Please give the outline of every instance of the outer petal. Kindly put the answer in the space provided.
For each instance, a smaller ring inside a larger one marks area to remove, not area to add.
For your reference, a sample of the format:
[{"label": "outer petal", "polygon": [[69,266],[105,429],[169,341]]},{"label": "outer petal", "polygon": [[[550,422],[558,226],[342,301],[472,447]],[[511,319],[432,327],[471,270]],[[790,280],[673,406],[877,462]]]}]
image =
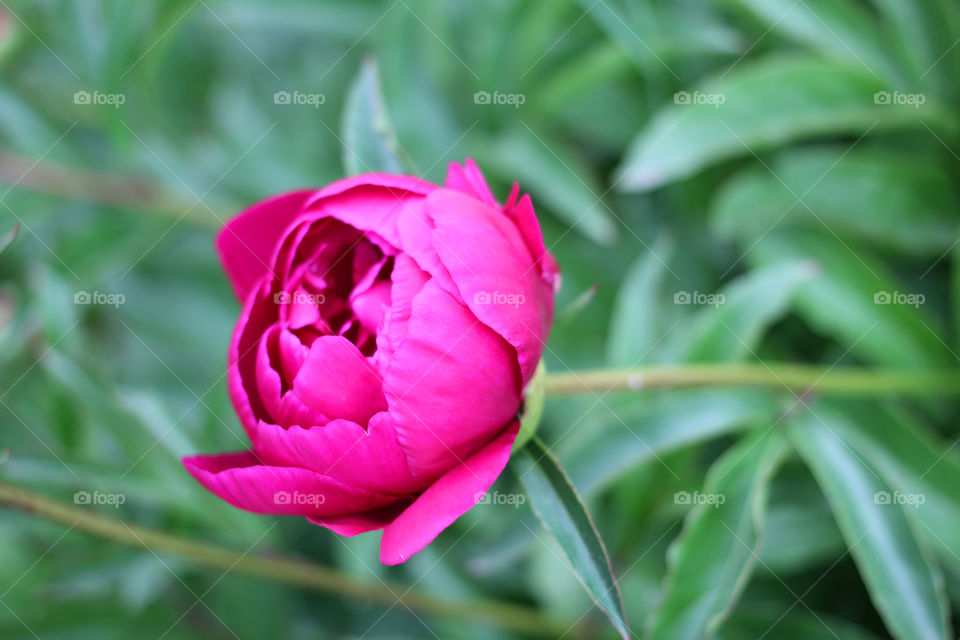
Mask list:
[{"label": "outer petal", "polygon": [[259,397],[256,384],[257,350],[262,336],[271,325],[274,319],[268,315],[268,305],[257,303],[257,297],[269,295],[269,283],[264,281],[251,291],[244,305],[233,334],[228,354],[227,382],[229,395],[240,420],[250,438],[254,440],[258,418],[268,415],[266,409]]},{"label": "outer petal", "polygon": [[552,300],[552,294],[560,287],[560,276],[559,269],[553,257],[546,249],[540,226],[538,221],[529,195],[524,195],[518,200],[513,196],[505,208],[505,213],[513,219],[534,259],[538,262],[541,274],[549,289],[547,296]]},{"label": "outer petal", "polygon": [[334,182],[316,192],[316,199],[326,198],[341,194],[353,188],[370,186],[383,188],[394,192],[407,191],[424,195],[436,189],[436,185],[422,179],[412,176],[376,172],[372,172],[348,177]]},{"label": "outer petal", "polygon": [[448,292],[455,296],[459,297],[459,292],[448,270],[438,255],[433,236],[433,224],[426,213],[425,205],[407,211],[398,220],[398,230],[401,246],[405,254],[411,257],[423,271],[428,273]]},{"label": "outer petal", "polygon": [[395,247],[400,247],[396,227],[398,219],[408,207],[420,207],[423,196],[437,189],[435,185],[411,176],[371,173],[351,177],[331,184],[315,194],[306,205],[307,210],[337,219],[365,232],[371,232],[383,238]]},{"label": "outer petal", "polygon": [[457,465],[442,476],[420,495],[410,506],[385,528],[381,544],[381,560],[384,564],[391,565],[402,563],[421,550],[460,516],[474,506],[482,493],[486,492],[503,470],[509,458],[512,445],[519,429],[519,422],[515,421],[492,441],[467,459],[462,465]]},{"label": "outer petal", "polygon": [[340,535],[349,537],[370,531],[382,529],[389,524],[405,509],[412,503],[408,499],[377,509],[362,513],[322,518],[307,517],[311,523],[327,528]]},{"label": "outer petal", "polygon": [[408,470],[404,453],[400,447],[389,414],[384,412],[373,416],[367,429],[349,420],[335,419],[325,425],[305,428],[297,426],[287,428],[260,422],[258,440],[255,450],[258,456],[266,462],[280,466],[302,467],[336,479],[350,486],[387,494],[398,495],[412,494],[422,489],[425,483],[412,477]]},{"label": "outer petal", "polygon": [[266,466],[250,451],[209,456],[194,456],[183,459],[186,469],[206,488],[227,502],[239,508],[257,513],[327,517],[371,510],[395,502],[397,497],[368,491],[346,485],[330,477],[301,468]]},{"label": "outer petal", "polygon": [[411,472],[418,477],[431,479],[464,460],[497,433],[514,418],[520,404],[521,385],[515,350],[493,331],[475,318],[466,308],[438,285],[435,280],[430,280],[414,300],[406,339],[397,347],[384,376],[383,387],[401,446],[406,453]]},{"label": "outer petal", "polygon": [[313,342],[308,355],[293,383],[294,391],[305,405],[327,416],[343,418],[365,425],[374,414],[388,407],[383,393],[379,374],[354,344],[342,336],[322,336]]},{"label": "outer petal", "polygon": [[540,270],[513,221],[501,211],[453,190],[439,189],[427,197],[427,212],[437,228],[433,232],[436,251],[453,278],[463,300],[477,318],[503,336],[517,351],[525,385],[530,380],[540,359],[552,316],[552,293],[541,278]]},{"label": "outer petal", "polygon": [[216,243],[223,265],[239,299],[244,302],[251,290],[261,278],[272,271],[272,258],[285,229],[303,209],[304,205],[317,191],[305,190],[284,194],[259,202],[232,219],[219,233]]},{"label": "outer petal", "polygon": [[455,162],[448,164],[448,173],[445,183],[446,187],[474,197],[487,204],[496,207],[497,203],[482,174],[477,166],[471,158],[467,158],[463,167]]}]

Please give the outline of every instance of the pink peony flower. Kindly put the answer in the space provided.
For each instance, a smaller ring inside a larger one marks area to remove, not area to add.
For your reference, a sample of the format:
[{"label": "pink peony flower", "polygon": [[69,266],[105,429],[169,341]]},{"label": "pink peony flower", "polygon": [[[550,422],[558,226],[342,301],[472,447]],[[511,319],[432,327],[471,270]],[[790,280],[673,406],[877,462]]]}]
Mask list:
[{"label": "pink peony flower", "polygon": [[409,176],[371,173],[338,181],[320,190],[289,193],[259,203],[232,220],[219,235],[216,246],[243,307],[229,350],[228,388],[233,403],[252,445],[249,451],[185,458],[185,467],[203,486],[234,506],[258,513],[298,515],[344,536],[382,528],[381,561],[397,565],[419,551],[477,502],[505,467],[518,431],[522,392],[536,370],[551,321],[558,270],[543,241],[529,196],[520,197],[516,184],[504,206],[497,204],[476,165],[468,159],[464,167],[452,163],[444,188]]}]

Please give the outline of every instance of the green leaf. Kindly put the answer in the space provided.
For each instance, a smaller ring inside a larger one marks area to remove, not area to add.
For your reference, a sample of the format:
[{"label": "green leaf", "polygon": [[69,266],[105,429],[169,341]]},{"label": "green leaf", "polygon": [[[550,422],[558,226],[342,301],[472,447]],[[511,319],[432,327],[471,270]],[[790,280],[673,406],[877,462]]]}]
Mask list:
[{"label": "green leaf", "polygon": [[722,236],[737,238],[748,247],[774,227],[801,227],[830,232],[910,253],[940,255],[949,248],[959,228],[955,217],[957,202],[952,179],[932,157],[914,152],[873,147],[858,147],[850,150],[843,145],[792,150],[777,157],[767,166],[756,166],[738,174],[723,185],[712,207],[711,224]]},{"label": "green leaf", "polygon": [[939,96],[957,98],[955,78],[958,70],[959,53],[953,45],[957,37],[951,33],[951,19],[956,24],[960,14],[957,3],[949,2],[946,7],[943,2],[902,2],[898,0],[875,0],[874,4],[887,34],[887,46],[904,61],[917,86],[925,90],[931,87]]},{"label": "green leaf", "polygon": [[225,23],[242,34],[246,29],[250,34],[261,33],[276,33],[280,37],[288,37],[301,33],[308,37],[339,40],[349,46],[355,43],[381,15],[374,6],[344,1],[328,0],[323,3],[317,3],[304,0],[295,0],[267,7],[255,2],[236,2],[218,9],[217,14]]},{"label": "green leaf", "polygon": [[575,155],[566,150],[562,144],[542,133],[535,133],[527,127],[512,129],[497,139],[489,150],[479,147],[480,154],[484,159],[482,164],[508,182],[519,182],[522,187],[531,191],[535,202],[541,203],[565,222],[600,245],[611,245],[616,237],[618,229],[602,199],[603,190],[586,165]]},{"label": "green leaf", "polygon": [[801,286],[817,275],[816,265],[809,261],[784,261],[754,270],[738,278],[720,292],[715,307],[708,306],[698,311],[689,330],[677,333],[683,337],[682,358],[690,362],[740,361],[753,356],[767,328],[788,313],[794,294]]},{"label": "green leaf", "polygon": [[585,15],[589,16],[617,47],[630,55],[645,75],[673,75],[674,71],[669,64],[672,60],[692,55],[737,54],[741,46],[739,35],[709,3],[680,0],[671,3],[631,2],[627,0],[608,0],[598,3],[591,0],[578,0]]},{"label": "green leaf", "polygon": [[571,455],[569,471],[576,484],[586,495],[590,495],[609,485],[621,475],[643,462],[681,448],[695,444],[754,425],[759,421],[773,421],[781,405],[775,394],[753,390],[735,390],[695,389],[672,392],[642,403],[639,411],[617,411],[622,421],[618,421],[613,429],[601,432]]},{"label": "green leaf", "polygon": [[860,68],[866,73],[893,81],[902,79],[902,73],[892,64],[886,44],[879,31],[876,21],[863,4],[846,0],[805,0],[801,3],[790,0],[733,0],[736,4],[747,10],[764,23],[766,29],[773,30],[806,45],[815,51]]},{"label": "green leaf", "polygon": [[620,593],[603,543],[584,504],[558,462],[539,439],[533,438],[524,449],[513,455],[513,467],[526,491],[533,509],[545,528],[554,535],[569,563],[598,607],[607,615],[614,627],[623,638],[630,638],[630,633]]},{"label": "green leaf", "polygon": [[890,632],[899,640],[945,640],[950,637],[942,576],[930,561],[925,547],[915,534],[912,514],[906,513],[909,508],[895,502],[885,503],[884,494],[889,499],[891,487],[870,468],[839,433],[849,428],[841,426],[847,419],[828,408],[817,406],[796,416],[789,428],[790,439],[817,479],[832,506],[835,517],[875,605]]},{"label": "green leaf", "polygon": [[19,222],[16,222],[13,227],[12,230],[0,236],[0,252],[1,252],[10,246],[14,241],[18,235],[20,227]]},{"label": "green leaf", "polygon": [[345,105],[342,125],[343,161],[347,174],[352,175],[369,172],[403,173],[403,167],[394,131],[381,95],[377,66],[374,59],[368,57],[362,64],[360,72],[349,91]]},{"label": "green leaf", "polygon": [[952,312],[952,336],[954,344],[960,346],[960,244],[952,250],[949,258],[950,262],[949,271],[949,277],[950,281],[949,286],[950,309]]},{"label": "green leaf", "polygon": [[836,425],[845,439],[868,459],[894,489],[906,495],[923,496],[923,503],[916,506],[915,515],[920,524],[919,531],[944,562],[952,566],[955,572],[960,576],[960,500],[957,496],[957,489],[960,485],[960,463],[953,448],[905,412],[892,406],[873,403],[848,401],[842,405],[857,421],[844,421]]},{"label": "green leaf", "polygon": [[669,271],[666,263],[673,252],[673,242],[666,238],[660,238],[649,251],[643,254],[629,268],[619,288],[611,317],[606,353],[607,363],[612,366],[631,366],[657,342],[660,316],[657,312],[663,281]]},{"label": "green leaf", "polygon": [[934,129],[955,127],[954,118],[931,99],[918,108],[905,104],[875,104],[874,94],[891,88],[864,70],[822,60],[774,57],[752,64],[744,63],[725,76],[716,77],[699,88],[700,95],[718,97],[712,102],[693,102],[696,95],[691,89],[688,103],[681,103],[687,96],[675,95],[673,102],[661,107],[635,140],[617,172],[618,188],[628,191],[648,190],[693,174],[705,167],[729,158],[757,153],[797,140],[824,135],[859,135],[893,129],[923,129],[924,122]]},{"label": "green leaf", "polygon": [[553,324],[554,329],[576,319],[582,312],[588,308],[593,301],[599,288],[597,282],[585,289],[561,309],[556,312]]},{"label": "green leaf", "polygon": [[781,608],[772,605],[762,606],[751,606],[748,611],[738,612],[728,621],[717,636],[717,640],[753,640],[764,637],[779,640],[878,640],[876,636],[846,620],[788,604],[784,604]]},{"label": "green leaf", "polygon": [[753,246],[745,246],[746,258],[751,264],[764,264],[785,260],[815,260],[821,274],[800,287],[795,299],[795,309],[814,330],[832,336],[853,353],[871,362],[892,367],[937,369],[949,366],[951,358],[937,333],[939,323],[915,297],[915,304],[907,304],[908,297],[894,300],[893,295],[914,296],[922,293],[904,287],[887,271],[887,267],[862,246],[844,243],[826,234],[803,230],[774,230]]},{"label": "green leaf", "polygon": [[770,491],[769,504],[764,525],[765,541],[760,557],[763,568],[775,575],[786,575],[806,572],[811,566],[828,565],[845,552],[845,544],[830,511],[830,507],[809,471],[802,464],[794,464],[786,467],[779,473]]},{"label": "green leaf", "polygon": [[668,570],[660,605],[648,619],[645,640],[683,640],[710,637],[733,608],[748,580],[762,542],[762,529],[768,484],[787,451],[786,441],[778,431],[767,429],[762,433],[746,438],[729,450],[710,470],[702,493],[677,492],[673,500],[681,504],[691,504],[702,498],[687,517],[683,532],[673,543],[668,554]]}]

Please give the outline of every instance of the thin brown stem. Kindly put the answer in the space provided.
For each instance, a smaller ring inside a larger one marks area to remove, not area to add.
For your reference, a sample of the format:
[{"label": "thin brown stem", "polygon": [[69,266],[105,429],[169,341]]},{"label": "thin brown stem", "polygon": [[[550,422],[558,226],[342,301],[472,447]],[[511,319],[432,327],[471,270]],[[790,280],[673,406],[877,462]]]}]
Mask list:
[{"label": "thin brown stem", "polygon": [[0,504],[26,511],[38,516],[113,542],[157,552],[173,553],[198,565],[277,581],[335,594],[343,597],[369,600],[392,606],[399,603],[413,610],[458,620],[469,619],[482,621],[522,633],[541,636],[557,637],[566,634],[571,625],[561,620],[547,616],[532,608],[506,603],[482,600],[462,600],[436,596],[414,590],[403,584],[362,579],[298,558],[267,557],[257,553],[246,553],[136,525],[83,508],[63,503],[16,486],[0,482]]}]

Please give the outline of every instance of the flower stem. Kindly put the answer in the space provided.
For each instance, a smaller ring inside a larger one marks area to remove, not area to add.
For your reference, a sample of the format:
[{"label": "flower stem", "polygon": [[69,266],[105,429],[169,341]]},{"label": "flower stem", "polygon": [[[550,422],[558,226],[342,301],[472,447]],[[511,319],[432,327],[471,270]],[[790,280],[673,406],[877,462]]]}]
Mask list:
[{"label": "flower stem", "polygon": [[[0,482],[0,505],[17,508],[113,542],[158,552],[174,553],[199,565],[268,579],[332,593],[342,596],[379,602],[391,607],[399,603],[414,610],[458,620],[466,618],[483,621],[526,634],[556,637],[566,634],[572,626],[563,620],[547,616],[530,607],[485,600],[461,600],[435,596],[412,590],[408,585],[363,579],[297,558],[268,557],[255,553],[246,553],[132,524],[119,519],[99,514],[88,507],[78,507],[60,502],[16,486]],[[572,629],[571,635],[577,636],[577,629]]]},{"label": "flower stem", "polygon": [[707,386],[729,387],[734,386],[766,387],[793,391],[798,393],[809,392],[860,395],[907,394],[914,395],[937,394],[960,394],[960,375],[956,372],[894,371],[820,367],[790,364],[702,364],[681,366],[658,366],[623,369],[600,369],[548,374],[546,382],[546,394],[555,396],[616,391],[636,391],[650,389]]},{"label": "flower stem", "polygon": [[187,219],[199,225],[217,229],[221,227],[224,220],[233,214],[218,207],[211,209],[201,201],[182,197],[165,190],[158,184],[146,178],[125,175],[101,173],[84,169],[37,161],[5,151],[0,151],[0,184],[10,185],[10,188],[24,189],[55,196],[109,206],[162,214],[180,219]]}]

